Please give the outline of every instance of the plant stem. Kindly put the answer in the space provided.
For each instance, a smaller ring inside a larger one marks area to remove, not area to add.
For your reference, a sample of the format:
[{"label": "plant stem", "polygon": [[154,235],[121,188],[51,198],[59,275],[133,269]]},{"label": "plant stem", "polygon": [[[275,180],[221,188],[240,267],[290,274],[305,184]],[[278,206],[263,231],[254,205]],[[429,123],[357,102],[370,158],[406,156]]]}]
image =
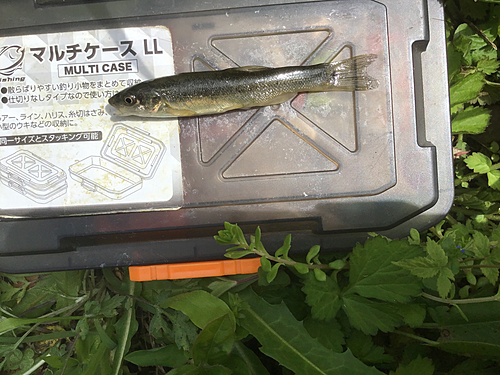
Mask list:
[{"label": "plant stem", "polygon": [[[260,251],[256,250],[252,250],[252,252],[260,256],[263,256],[270,260],[272,260],[277,263],[280,263],[291,266],[294,266],[301,262],[296,262],[292,260],[285,259],[279,258],[272,256]],[[330,269],[332,268],[325,264],[316,264],[312,265],[304,263],[309,269],[316,269],[314,268],[325,269]]]},{"label": "plant stem", "polygon": [[500,301],[500,295],[498,294],[494,296],[488,297],[478,298],[474,298],[459,300],[455,300],[457,299],[451,300],[445,299],[428,294],[424,292],[420,295],[423,297],[434,301],[443,303],[451,305],[467,304],[478,303],[489,302]]},{"label": "plant stem", "polygon": [[459,266],[460,269],[479,268],[496,268],[496,269],[500,268],[500,265],[486,265],[474,264],[476,265],[463,266]]},{"label": "plant stem", "polygon": [[432,346],[439,345],[439,342],[430,340],[413,334],[401,331],[396,330],[394,333],[411,338],[425,343]]}]

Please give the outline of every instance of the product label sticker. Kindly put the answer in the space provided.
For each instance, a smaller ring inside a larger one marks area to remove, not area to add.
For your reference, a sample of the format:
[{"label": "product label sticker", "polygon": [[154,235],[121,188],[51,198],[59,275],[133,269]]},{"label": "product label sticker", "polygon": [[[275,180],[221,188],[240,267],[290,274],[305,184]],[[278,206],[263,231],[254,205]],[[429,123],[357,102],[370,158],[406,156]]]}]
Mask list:
[{"label": "product label sticker", "polygon": [[0,38],[0,214],[30,214],[44,216],[44,212],[62,212],[66,214],[153,209],[177,208],[182,206],[182,184],[178,121],[112,116],[113,108],[106,103],[111,96],[129,86],[145,80],[174,74],[171,36],[169,30],[163,27],[131,28],[69,32]]}]

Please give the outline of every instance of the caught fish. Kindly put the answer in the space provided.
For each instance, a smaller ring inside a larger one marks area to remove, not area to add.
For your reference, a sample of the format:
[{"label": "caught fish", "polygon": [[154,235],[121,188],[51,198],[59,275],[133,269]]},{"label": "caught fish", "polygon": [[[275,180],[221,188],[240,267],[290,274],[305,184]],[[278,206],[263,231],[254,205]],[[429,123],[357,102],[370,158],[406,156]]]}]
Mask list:
[{"label": "caught fish", "polygon": [[118,110],[116,115],[126,116],[131,115],[149,117],[181,117],[223,113],[232,110],[266,106],[280,104],[292,98],[299,92],[312,92],[370,90],[378,86],[378,81],[367,74],[367,67],[376,59],[376,55],[370,54],[353,57],[342,61],[305,66],[270,68],[258,66],[247,66],[216,71],[183,73],[145,81],[125,89],[109,98],[109,104]]}]

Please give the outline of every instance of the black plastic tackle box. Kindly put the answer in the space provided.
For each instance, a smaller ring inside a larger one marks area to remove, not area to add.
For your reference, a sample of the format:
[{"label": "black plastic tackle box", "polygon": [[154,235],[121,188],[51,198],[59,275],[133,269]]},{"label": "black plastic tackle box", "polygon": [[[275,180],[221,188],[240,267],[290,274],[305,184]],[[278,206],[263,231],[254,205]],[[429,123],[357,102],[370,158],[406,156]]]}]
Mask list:
[{"label": "black plastic tackle box", "polygon": [[[261,224],[265,242],[271,250],[291,231],[294,251],[305,251],[315,243],[327,250],[348,249],[374,231],[391,237],[406,236],[411,228],[422,230],[438,222],[448,212],[454,196],[443,9],[438,0],[379,0],[281,1],[273,0],[221,1],[129,1],[16,0],[3,2],[0,17],[0,233],[0,271],[17,273],[118,266],[137,266],[222,260],[225,250],[212,239],[225,221],[235,222],[248,231]],[[166,120],[115,116],[106,101],[118,91],[143,80],[189,71],[202,71],[254,65],[273,67],[315,64],[364,54],[378,55],[367,71],[380,83],[375,90],[351,92],[301,93],[283,104],[216,115]]]}]

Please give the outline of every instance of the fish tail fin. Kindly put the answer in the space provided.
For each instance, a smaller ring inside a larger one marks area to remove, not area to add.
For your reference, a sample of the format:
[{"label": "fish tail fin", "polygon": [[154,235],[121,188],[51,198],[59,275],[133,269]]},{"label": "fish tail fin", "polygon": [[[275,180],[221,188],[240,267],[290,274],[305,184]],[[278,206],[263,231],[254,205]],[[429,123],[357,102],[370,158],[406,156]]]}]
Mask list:
[{"label": "fish tail fin", "polygon": [[372,62],[376,60],[377,55],[373,54],[366,54],[362,55],[356,56],[343,60],[329,63],[327,67],[329,78],[330,76],[329,89],[330,91],[341,90],[345,91],[364,90],[370,90],[378,87],[379,83],[376,79],[368,75],[367,68]]}]

